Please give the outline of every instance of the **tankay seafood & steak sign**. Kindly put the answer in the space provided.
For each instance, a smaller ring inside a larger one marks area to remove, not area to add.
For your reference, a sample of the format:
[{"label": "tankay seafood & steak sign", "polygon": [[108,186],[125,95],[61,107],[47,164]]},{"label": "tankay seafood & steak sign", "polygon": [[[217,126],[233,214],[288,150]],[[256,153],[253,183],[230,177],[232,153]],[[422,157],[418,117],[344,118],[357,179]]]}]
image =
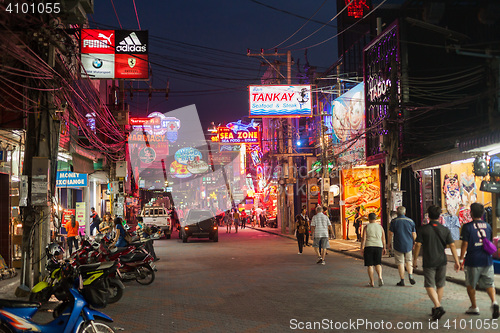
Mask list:
[{"label": "tankay seafood & steak sign", "polygon": [[257,86],[249,86],[250,117],[270,117],[283,116],[288,117],[311,116],[312,112],[312,104],[311,85],[261,85]]}]

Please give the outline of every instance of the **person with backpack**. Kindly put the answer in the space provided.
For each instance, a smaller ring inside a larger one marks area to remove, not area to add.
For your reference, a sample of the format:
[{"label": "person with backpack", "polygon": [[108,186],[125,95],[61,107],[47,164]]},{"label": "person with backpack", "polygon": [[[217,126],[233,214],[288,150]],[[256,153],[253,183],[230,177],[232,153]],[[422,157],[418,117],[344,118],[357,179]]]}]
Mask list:
[{"label": "person with backpack", "polygon": [[307,227],[308,221],[305,208],[302,208],[302,213],[296,216],[296,236],[298,243],[299,250],[298,254],[302,254],[305,241],[305,237],[307,230],[308,232]]}]

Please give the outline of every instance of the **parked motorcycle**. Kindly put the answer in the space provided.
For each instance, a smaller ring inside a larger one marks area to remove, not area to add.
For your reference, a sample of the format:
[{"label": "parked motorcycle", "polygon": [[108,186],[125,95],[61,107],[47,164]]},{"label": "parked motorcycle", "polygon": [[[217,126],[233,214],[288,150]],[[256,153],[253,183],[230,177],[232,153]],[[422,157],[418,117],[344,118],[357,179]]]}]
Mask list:
[{"label": "parked motorcycle", "polygon": [[15,300],[0,299],[0,332],[11,333],[24,332],[28,331],[35,332],[57,333],[62,332],[66,333],[75,332],[83,333],[116,332],[107,324],[113,321],[110,317],[100,312],[89,307],[89,299],[82,294],[79,290],[79,282],[83,280],[81,276],[78,272],[75,279],[75,270],[69,263],[65,263],[61,268],[61,279],[55,291],[58,298],[63,301],[56,309],[53,314],[55,319],[45,324],[40,324],[33,321],[32,318],[40,307],[40,303]]},{"label": "parked motorcycle", "polygon": [[54,286],[60,281],[61,269],[61,261],[64,251],[60,245],[56,243],[51,243],[45,249],[47,258],[46,269],[48,273],[43,280],[37,283],[30,291],[29,300],[33,302],[47,302],[50,298],[54,292]]},{"label": "parked motorcycle", "polygon": [[[98,284],[104,285],[108,290],[108,297],[105,303],[114,303],[121,299],[123,295],[124,286],[120,278],[118,269],[120,265],[118,262],[107,262],[83,265],[74,259],[71,264],[74,268],[79,266],[79,270],[85,278],[84,286],[88,286]],[[48,259],[47,269],[50,273],[47,278],[35,285],[32,290],[29,297],[30,301],[47,302],[54,293],[56,285],[60,282],[63,264],[59,260],[63,251],[58,244],[52,243],[47,246],[46,251]]]},{"label": "parked motorcycle", "polygon": [[119,261],[121,265],[120,270],[121,276],[124,281],[131,280],[136,280],[140,284],[145,285],[149,285],[154,281],[155,277],[155,270],[156,268],[153,262],[154,258],[148,253],[144,251],[145,252],[133,252],[126,255],[120,256]]}]

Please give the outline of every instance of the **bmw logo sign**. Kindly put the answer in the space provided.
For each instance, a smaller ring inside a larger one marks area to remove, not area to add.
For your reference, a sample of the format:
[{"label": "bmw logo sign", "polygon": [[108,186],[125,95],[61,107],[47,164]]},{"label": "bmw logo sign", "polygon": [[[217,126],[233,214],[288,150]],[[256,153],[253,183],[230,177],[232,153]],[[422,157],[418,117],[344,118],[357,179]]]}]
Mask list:
[{"label": "bmw logo sign", "polygon": [[95,58],[92,64],[94,68],[98,69],[102,67],[103,63],[104,62],[100,59],[96,58],[96,60]]}]

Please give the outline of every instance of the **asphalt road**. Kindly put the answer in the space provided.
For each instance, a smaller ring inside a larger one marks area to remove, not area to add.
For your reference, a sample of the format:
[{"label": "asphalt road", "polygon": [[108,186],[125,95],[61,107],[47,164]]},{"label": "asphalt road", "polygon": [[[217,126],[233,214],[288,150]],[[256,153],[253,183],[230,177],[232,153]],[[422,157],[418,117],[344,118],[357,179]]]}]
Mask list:
[{"label": "asphalt road", "polygon": [[185,244],[174,236],[171,240],[163,239],[155,242],[156,251],[161,260],[156,263],[158,269],[155,282],[147,287],[133,281],[126,283],[126,289],[122,300],[101,310],[115,319],[114,326],[127,332],[278,332],[303,331],[328,332],[476,332],[499,331],[492,328],[498,321],[492,322],[487,295],[482,292],[478,293],[478,305],[481,311],[480,316],[469,316],[463,313],[470,306],[464,286],[447,282],[443,304],[447,312],[439,322],[429,322],[429,314],[432,306],[423,287],[423,276],[416,275],[417,284],[413,286],[395,287],[399,279],[396,269],[384,265],[383,270],[385,286],[375,288],[366,287],[368,279],[362,260],[330,251],[324,266],[316,264],[316,259],[312,247],[307,247],[302,255],[298,255],[297,243],[287,238],[248,228],[236,233],[227,234],[221,229],[218,243],[194,239]]}]

